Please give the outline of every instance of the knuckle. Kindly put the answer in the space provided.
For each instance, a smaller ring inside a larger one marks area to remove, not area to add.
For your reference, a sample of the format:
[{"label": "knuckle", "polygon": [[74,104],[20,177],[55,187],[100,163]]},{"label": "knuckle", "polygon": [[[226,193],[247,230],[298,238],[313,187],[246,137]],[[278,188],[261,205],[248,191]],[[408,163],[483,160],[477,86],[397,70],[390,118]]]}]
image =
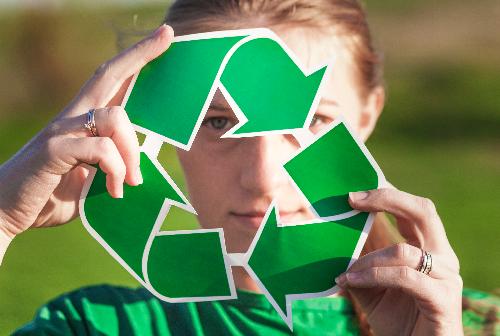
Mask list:
[{"label": "knuckle", "polygon": [[57,120],[56,120],[52,122],[45,128],[44,133],[48,138],[51,138],[56,136],[60,134],[61,132],[62,127],[61,123]]},{"label": "knuckle", "polygon": [[377,190],[374,193],[374,201],[380,203],[385,203],[393,198],[393,190],[392,190],[388,188],[385,188]]},{"label": "knuckle", "polygon": [[124,121],[125,112],[123,108],[119,106],[113,106],[108,108],[107,109],[107,116],[112,124],[121,123]]},{"label": "knuckle", "polygon": [[410,281],[415,280],[415,278],[413,270],[408,266],[401,266],[399,269],[399,274],[401,281]]},{"label": "knuckle", "polygon": [[394,257],[401,260],[406,258],[409,254],[410,253],[409,251],[410,249],[408,244],[401,242],[399,243],[397,243],[394,248]]},{"label": "knuckle", "polygon": [[106,62],[102,64],[95,70],[94,76],[101,78],[106,76],[107,73],[109,73],[110,67],[110,62]]},{"label": "knuckle", "polygon": [[101,152],[107,154],[108,154],[113,151],[114,144],[112,140],[110,138],[106,137],[101,137],[103,138],[99,138],[97,145],[97,149]]},{"label": "knuckle", "polygon": [[456,285],[460,290],[463,289],[463,280],[462,278],[458,273],[455,277],[454,282]]},{"label": "knuckle", "polygon": [[379,267],[373,267],[366,271],[366,277],[376,283],[379,283],[380,279]]},{"label": "knuckle", "polygon": [[418,197],[417,199],[419,204],[421,208],[425,214],[435,214],[436,212],[436,207],[433,201],[428,198],[422,197]]},{"label": "knuckle", "polygon": [[111,128],[112,132],[116,132],[117,131],[123,134],[126,133],[131,133],[135,134],[132,123],[130,121],[126,112],[123,107],[119,106],[114,106],[107,109],[107,114],[108,122]]},{"label": "knuckle", "polygon": [[[71,166],[77,163],[77,161],[69,148],[72,148],[68,144],[68,139],[63,137],[53,137],[44,141],[40,149],[40,153],[43,157],[46,162],[51,164],[51,168],[59,168],[64,167]],[[55,164],[55,166],[52,165]]]}]

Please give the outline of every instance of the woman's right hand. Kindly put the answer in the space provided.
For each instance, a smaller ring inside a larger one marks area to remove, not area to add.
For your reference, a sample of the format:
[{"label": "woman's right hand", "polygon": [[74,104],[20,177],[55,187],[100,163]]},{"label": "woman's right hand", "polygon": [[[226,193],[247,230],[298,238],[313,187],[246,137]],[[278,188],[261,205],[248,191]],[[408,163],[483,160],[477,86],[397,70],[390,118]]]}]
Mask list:
[{"label": "woman's right hand", "polygon": [[[11,238],[31,227],[53,226],[68,222],[77,216],[79,199],[88,171],[81,163],[96,164],[107,174],[106,183],[107,189],[112,197],[123,197],[123,182],[133,186],[142,183],[142,178],[139,167],[139,145],[132,125],[122,107],[114,106],[120,104],[133,75],[149,62],[160,55],[170,46],[174,34],[171,27],[162,25],[151,35],[99,67],[94,76],[86,83],[77,96],[53,121],[27,144],[12,158],[0,167],[0,231]],[[99,137],[92,137],[88,130],[84,128],[88,111],[95,108],[95,121]]]}]

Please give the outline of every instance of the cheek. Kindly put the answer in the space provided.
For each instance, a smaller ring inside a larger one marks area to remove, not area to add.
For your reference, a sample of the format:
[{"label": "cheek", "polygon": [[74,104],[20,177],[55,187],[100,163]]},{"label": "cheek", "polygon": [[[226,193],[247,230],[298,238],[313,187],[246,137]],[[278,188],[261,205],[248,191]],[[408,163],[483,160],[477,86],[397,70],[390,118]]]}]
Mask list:
[{"label": "cheek", "polygon": [[183,151],[178,151],[178,155],[188,183],[195,180],[220,180],[230,172],[234,172],[236,168],[232,162],[235,162],[234,158],[238,144],[236,139],[218,139],[214,141],[201,138],[195,140],[189,152]]},{"label": "cheek", "polygon": [[357,106],[352,106],[352,107],[348,109],[346,107],[346,113],[343,114],[344,117],[349,126],[356,132],[359,137],[360,130],[359,127],[360,123],[361,109]]},{"label": "cheek", "polygon": [[226,143],[215,144],[208,141],[195,141],[189,152],[179,150],[177,153],[183,170],[189,193],[190,201],[198,213],[198,218],[203,227],[210,227],[211,223],[215,223],[220,222],[227,208],[228,196],[233,192],[232,190],[236,185],[238,168],[234,163],[232,152],[233,146],[228,143],[234,139],[220,140],[218,141],[226,141]]}]

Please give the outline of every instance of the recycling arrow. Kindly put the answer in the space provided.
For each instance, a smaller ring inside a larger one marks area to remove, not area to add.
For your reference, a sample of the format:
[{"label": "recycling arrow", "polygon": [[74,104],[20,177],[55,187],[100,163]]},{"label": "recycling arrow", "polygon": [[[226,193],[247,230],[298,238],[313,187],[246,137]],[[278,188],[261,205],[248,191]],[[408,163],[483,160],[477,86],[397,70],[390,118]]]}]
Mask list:
[{"label": "recycling arrow", "polygon": [[[235,296],[234,287],[226,258],[222,230],[194,230],[185,232],[171,231],[159,231],[171,206],[176,206],[191,212],[195,212],[171,179],[156,160],[149,158],[146,153],[141,153],[140,164],[144,182],[139,186],[133,187],[124,185],[124,199],[115,199],[110,196],[106,188],[106,176],[101,170],[93,169],[90,177],[85,184],[80,205],[82,221],[91,235],[144,286],[161,298],[172,302],[187,301],[198,301],[231,298]],[[164,270],[177,270],[170,273]]]},{"label": "recycling arrow", "polygon": [[359,213],[349,218],[333,222],[334,221],[304,223],[299,225],[279,226],[274,204],[268,212],[252,246],[247,252],[250,256],[247,269],[254,278],[258,279],[257,283],[277,311],[292,330],[292,311],[291,301],[296,300],[333,294],[334,282],[335,277],[345,271],[351,262],[351,257],[368,219],[369,213]]},{"label": "recycling arrow", "polygon": [[222,137],[236,137],[251,136],[265,132],[275,132],[287,133],[294,129],[301,129],[309,125],[320,98],[318,92],[327,68],[326,64],[311,71],[303,68],[289,49],[273,32],[267,29],[253,29],[197,34],[176,38],[167,51],[159,57],[148,64],[135,78],[135,86],[142,89],[129,91],[124,100],[124,105],[130,119],[136,126],[137,130],[147,134],[153,132],[167,142],[188,151],[218,87],[229,102],[239,120],[238,124]]},{"label": "recycling arrow", "polygon": [[255,280],[257,284],[286,323],[292,330],[292,301],[296,300],[330,295],[336,292],[335,277],[344,272],[360,252],[373,220],[373,214],[356,211],[349,207],[346,199],[348,191],[357,191],[377,188],[384,180],[382,172],[364,146],[355,140],[348,128],[342,120],[338,120],[324,131],[315,141],[295,154],[284,166],[298,190],[302,191],[316,216],[314,220],[284,225],[279,222],[275,205],[271,205],[242,263]]},{"label": "recycling arrow", "polygon": [[[126,269],[144,286],[159,298],[171,302],[203,301],[237,298],[230,266],[240,265],[246,269],[292,330],[291,302],[296,299],[324,296],[337,291],[333,279],[342,272],[358,257],[374,216],[354,210],[347,203],[347,192],[377,188],[384,182],[383,174],[362,142],[357,141],[347,126],[341,119],[317,136],[309,132],[308,128],[319,100],[319,93],[330,63],[311,69],[304,69],[294,55],[276,35],[266,28],[197,34],[178,37],[165,53],[144,67],[135,77],[122,104],[137,130],[145,135],[140,164],[145,183],[135,187],[125,186],[123,199],[113,199],[106,193],[104,172],[93,168],[81,193],[80,212],[85,228]],[[189,150],[217,88],[221,91],[240,122],[221,137],[237,137],[260,136],[270,133],[291,134],[306,146],[295,153],[282,167],[315,216],[314,220],[283,226],[279,219],[276,205],[272,202],[250,249],[244,254],[227,254],[222,229],[161,231],[161,226],[172,206],[195,214],[193,207],[157,161],[161,145],[166,142],[185,150]]]}]

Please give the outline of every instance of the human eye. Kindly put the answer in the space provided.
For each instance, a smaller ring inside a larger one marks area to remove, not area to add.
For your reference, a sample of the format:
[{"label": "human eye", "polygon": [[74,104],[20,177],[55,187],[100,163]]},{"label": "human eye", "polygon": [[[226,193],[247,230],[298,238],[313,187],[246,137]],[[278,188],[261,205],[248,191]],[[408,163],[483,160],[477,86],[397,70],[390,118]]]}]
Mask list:
[{"label": "human eye", "polygon": [[309,126],[310,130],[314,133],[318,132],[329,124],[333,121],[333,118],[332,118],[328,116],[317,113],[313,117],[311,122]]},{"label": "human eye", "polygon": [[225,117],[208,117],[210,118],[206,118],[203,122],[202,125],[210,129],[217,131],[221,131],[227,128],[231,125],[229,118]]}]

